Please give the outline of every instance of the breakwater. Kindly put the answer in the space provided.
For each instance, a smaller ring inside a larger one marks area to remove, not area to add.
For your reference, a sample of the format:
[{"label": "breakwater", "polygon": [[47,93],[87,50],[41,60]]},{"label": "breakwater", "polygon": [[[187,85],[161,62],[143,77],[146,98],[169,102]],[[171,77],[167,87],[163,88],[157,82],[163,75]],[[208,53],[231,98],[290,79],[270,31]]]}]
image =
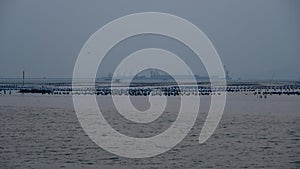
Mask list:
[{"label": "breakwater", "polygon": [[4,84],[0,85],[0,95],[19,94],[34,94],[57,95],[119,95],[142,96],[156,95],[163,96],[202,95],[219,95],[225,92],[230,93],[240,93],[251,94],[259,96],[276,95],[300,95],[300,84],[270,84],[266,85],[258,84],[246,84],[241,83],[239,84],[230,84],[226,86],[217,86],[212,87],[208,85],[179,85],[155,86],[151,85],[147,86],[138,86],[134,87],[114,86],[113,87],[107,86],[90,86],[82,87],[84,86],[73,87],[69,85],[62,86],[50,85],[39,85],[23,86],[11,84]]}]

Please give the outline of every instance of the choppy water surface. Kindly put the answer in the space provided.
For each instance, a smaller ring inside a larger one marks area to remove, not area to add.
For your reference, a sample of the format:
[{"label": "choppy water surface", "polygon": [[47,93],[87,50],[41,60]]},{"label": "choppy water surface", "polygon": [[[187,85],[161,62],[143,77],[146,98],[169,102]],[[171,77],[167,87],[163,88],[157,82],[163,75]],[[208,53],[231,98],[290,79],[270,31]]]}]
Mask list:
[{"label": "choppy water surface", "polygon": [[[254,96],[233,95],[228,97],[226,108],[221,122],[212,137],[202,145],[197,142],[206,114],[206,108],[201,110],[195,126],[186,138],[172,150],[155,157],[143,159],[130,159],[116,156],[105,151],[92,142],[82,129],[74,112],[70,96],[0,96],[0,168],[107,168],[204,168],[300,168],[300,96],[271,96],[266,99],[259,99]],[[167,122],[171,116],[163,116],[159,123]],[[99,97],[99,102],[106,102],[106,97]],[[136,133],[141,132],[141,127],[130,132]],[[208,99],[204,99],[202,105],[208,105]],[[120,123],[112,121],[115,125],[125,125]],[[116,126],[116,128],[123,128],[126,126]]]}]

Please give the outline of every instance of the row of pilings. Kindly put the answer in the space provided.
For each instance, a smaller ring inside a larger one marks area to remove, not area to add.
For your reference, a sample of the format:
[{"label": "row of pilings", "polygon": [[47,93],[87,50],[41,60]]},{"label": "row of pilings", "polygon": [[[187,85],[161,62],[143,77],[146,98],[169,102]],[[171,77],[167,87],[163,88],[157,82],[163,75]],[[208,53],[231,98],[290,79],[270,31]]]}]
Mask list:
[{"label": "row of pilings", "polygon": [[22,87],[15,85],[0,85],[0,94],[3,95],[15,94],[16,93],[27,94],[60,95],[118,95],[141,96],[180,96],[187,95],[185,96],[196,95],[219,95],[225,92],[230,93],[240,93],[251,94],[259,96],[274,95],[300,95],[300,85],[264,86],[221,86],[217,87],[203,86],[173,86],[151,87],[131,87],[127,88],[123,87],[83,87],[73,88],[69,86],[32,86]]}]

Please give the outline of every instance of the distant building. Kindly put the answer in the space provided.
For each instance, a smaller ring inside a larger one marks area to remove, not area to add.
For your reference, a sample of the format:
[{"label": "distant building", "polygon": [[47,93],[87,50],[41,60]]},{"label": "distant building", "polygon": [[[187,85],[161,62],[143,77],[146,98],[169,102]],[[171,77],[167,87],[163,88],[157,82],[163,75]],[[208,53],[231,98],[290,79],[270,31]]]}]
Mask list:
[{"label": "distant building", "polygon": [[224,66],[225,73],[226,77],[226,80],[232,80],[232,79],[229,74],[229,70],[227,69],[225,65]]}]

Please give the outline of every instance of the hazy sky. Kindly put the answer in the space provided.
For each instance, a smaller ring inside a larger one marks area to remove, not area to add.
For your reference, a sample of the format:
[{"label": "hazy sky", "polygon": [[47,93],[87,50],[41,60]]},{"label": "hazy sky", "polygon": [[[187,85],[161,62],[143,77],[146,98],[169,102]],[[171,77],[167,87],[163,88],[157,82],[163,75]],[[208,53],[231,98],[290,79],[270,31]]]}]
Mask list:
[{"label": "hazy sky", "polygon": [[[119,0],[97,1],[53,0],[49,1],[35,0],[20,1],[8,0],[0,0],[0,78],[11,77],[21,77],[23,69],[31,77],[71,77],[76,59],[80,50],[85,42],[94,32],[107,23],[122,16],[138,12],[163,12],[173,14],[188,20],[197,26],[208,36],[215,46],[223,62],[229,70],[232,77],[246,79],[281,79],[300,80],[300,1],[278,0],[219,1],[215,0],[202,1],[196,0],[192,1],[158,0],[145,1],[141,0]],[[188,60],[191,54],[182,47],[173,47],[179,44],[167,38],[151,37],[135,37],[110,53],[112,59],[107,59],[107,65],[115,64],[114,56],[127,55],[137,49],[151,47],[159,47],[176,51]],[[201,68],[197,73],[201,74]]]}]

